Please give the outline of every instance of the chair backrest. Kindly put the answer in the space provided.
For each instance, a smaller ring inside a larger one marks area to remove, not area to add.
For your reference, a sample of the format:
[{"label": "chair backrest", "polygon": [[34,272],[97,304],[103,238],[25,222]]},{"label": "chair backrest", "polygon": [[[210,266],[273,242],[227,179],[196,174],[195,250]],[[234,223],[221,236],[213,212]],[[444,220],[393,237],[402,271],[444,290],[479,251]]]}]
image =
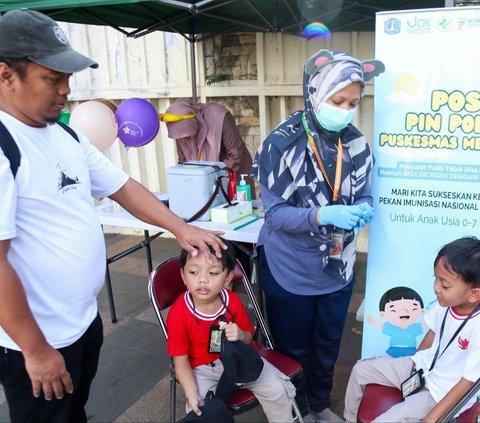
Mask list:
[{"label": "chair backrest", "polygon": [[[152,271],[149,277],[148,291],[150,300],[163,331],[166,339],[168,339],[168,335],[167,331],[166,322],[161,312],[166,309],[172,306],[176,299],[185,292],[186,288],[180,273],[181,267],[180,256],[174,256],[157,265]],[[244,281],[245,274],[239,262],[237,262],[234,272],[232,283],[240,281]]]},{"label": "chair backrest", "polygon": [[181,269],[179,256],[175,256],[161,263],[155,267],[151,273],[148,286],[152,288],[151,293],[153,296],[155,309],[156,307],[161,311],[170,307],[175,301],[186,289],[186,287],[181,277],[180,270]]}]

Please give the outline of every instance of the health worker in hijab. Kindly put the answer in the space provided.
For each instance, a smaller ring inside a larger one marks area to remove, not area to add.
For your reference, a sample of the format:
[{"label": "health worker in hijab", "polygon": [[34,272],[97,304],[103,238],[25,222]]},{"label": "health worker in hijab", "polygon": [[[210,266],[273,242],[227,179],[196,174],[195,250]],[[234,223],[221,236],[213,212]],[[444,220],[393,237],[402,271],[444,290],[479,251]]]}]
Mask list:
[{"label": "health worker in hijab", "polygon": [[306,61],[304,67],[304,110],[293,113],[272,132],[261,145],[254,160],[252,176],[260,183],[260,191],[265,213],[265,222],[259,235],[258,252],[260,263],[260,282],[265,293],[267,313],[276,349],[301,362],[305,375],[297,388],[297,403],[307,422],[339,418],[328,408],[334,370],[352,291],[355,259],[355,237],[359,228],[365,226],[373,216],[372,200],[369,179],[372,168],[372,155],[366,139],[351,123],[364,92],[365,82],[384,71],[384,65],[377,60],[361,61],[343,52],[320,50]]},{"label": "health worker in hijab", "polygon": [[214,102],[204,103],[194,103],[187,99],[180,99],[169,106],[165,113],[159,115],[160,120],[166,123],[169,137],[176,140],[177,153],[179,164],[189,160],[214,161],[221,161],[235,172],[239,183],[242,174],[249,175],[245,178],[251,186],[251,192],[254,197],[255,188],[250,176],[252,163],[251,155],[241,137],[232,114],[223,106]]}]

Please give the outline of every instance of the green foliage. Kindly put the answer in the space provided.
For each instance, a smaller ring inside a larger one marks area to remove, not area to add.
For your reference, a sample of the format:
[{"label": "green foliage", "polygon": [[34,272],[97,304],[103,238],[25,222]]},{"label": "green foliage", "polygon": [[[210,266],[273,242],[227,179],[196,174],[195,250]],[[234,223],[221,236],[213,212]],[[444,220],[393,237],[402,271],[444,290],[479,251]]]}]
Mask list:
[{"label": "green foliage", "polygon": [[232,76],[227,74],[213,74],[215,75],[208,76],[206,79],[206,84],[209,86],[215,83],[217,83],[230,80],[231,78],[232,80]]}]

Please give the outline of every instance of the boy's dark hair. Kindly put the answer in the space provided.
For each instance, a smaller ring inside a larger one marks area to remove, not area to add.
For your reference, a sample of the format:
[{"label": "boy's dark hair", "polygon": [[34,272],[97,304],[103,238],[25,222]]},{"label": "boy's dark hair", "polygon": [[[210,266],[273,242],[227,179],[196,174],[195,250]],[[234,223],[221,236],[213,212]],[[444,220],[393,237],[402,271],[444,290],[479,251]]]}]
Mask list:
[{"label": "boy's dark hair", "polygon": [[4,58],[0,57],[0,62],[2,62],[6,64],[14,70],[18,75],[20,79],[20,80],[24,81],[27,75],[27,68],[29,63],[32,63],[32,61],[26,58],[24,59],[18,59]]},{"label": "boy's dark hair", "polygon": [[[225,249],[227,250],[221,249],[222,256],[220,260],[222,263],[222,268],[227,270],[229,273],[235,269],[236,261],[236,255],[235,250],[232,244],[224,239],[222,239],[223,243],[229,248]],[[184,269],[186,263],[189,257],[191,257],[190,253],[186,250],[182,249],[180,256],[181,269]],[[214,249],[209,245],[209,249],[212,254],[215,255]]]},{"label": "boy's dark hair", "polygon": [[388,290],[383,294],[379,302],[379,311],[384,311],[385,307],[388,302],[400,300],[404,299],[411,300],[417,300],[420,304],[420,306],[423,310],[424,306],[423,301],[421,297],[414,289],[403,286],[395,287]]},{"label": "boy's dark hair", "polygon": [[480,287],[480,240],[472,236],[470,237],[464,237],[453,241],[447,244],[440,249],[434,262],[434,268],[436,267],[438,262],[443,259],[447,270],[460,276],[465,283],[477,288]]}]

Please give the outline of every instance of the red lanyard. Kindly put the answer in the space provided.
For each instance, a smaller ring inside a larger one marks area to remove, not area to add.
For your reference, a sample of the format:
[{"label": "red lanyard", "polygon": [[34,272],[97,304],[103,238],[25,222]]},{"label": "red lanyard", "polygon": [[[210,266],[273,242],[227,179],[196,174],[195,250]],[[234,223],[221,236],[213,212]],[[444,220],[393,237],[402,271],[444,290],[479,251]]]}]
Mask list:
[{"label": "red lanyard", "polygon": [[328,177],[320,155],[316,146],[311,132],[309,128],[306,119],[304,112],[302,115],[302,123],[306,132],[308,140],[312,148],[317,161],[323,176],[332,191],[333,195],[332,199],[334,203],[336,203],[339,195],[341,181],[343,158],[343,145],[339,136],[337,147],[337,155],[335,176],[334,185],[333,187]]}]

